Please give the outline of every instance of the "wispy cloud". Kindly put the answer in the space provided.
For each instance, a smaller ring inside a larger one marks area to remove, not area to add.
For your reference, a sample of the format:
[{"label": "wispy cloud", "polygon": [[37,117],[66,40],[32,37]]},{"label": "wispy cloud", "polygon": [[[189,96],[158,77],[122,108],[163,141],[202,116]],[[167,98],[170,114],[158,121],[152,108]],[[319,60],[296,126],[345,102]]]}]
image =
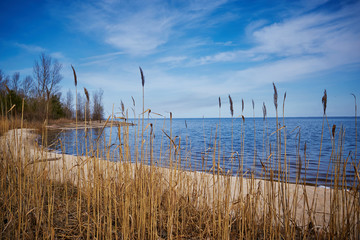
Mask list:
[{"label": "wispy cloud", "polygon": [[[333,12],[324,11],[315,13],[306,14],[292,18],[284,19],[283,21],[264,26],[265,21],[256,22],[249,25],[247,30],[248,36],[253,45],[252,48],[222,52],[197,59],[192,62],[193,65],[199,64],[200,65],[224,62],[257,62],[258,65],[253,65],[244,70],[237,72],[239,76],[256,82],[260,82],[269,77],[278,81],[290,80],[300,76],[315,72],[327,70],[349,64],[360,63],[360,28],[359,24],[360,20],[358,13],[360,10],[360,4],[356,3]],[[312,9],[316,6],[312,4]],[[324,1],[319,1],[319,4]]]},{"label": "wispy cloud", "polygon": [[96,65],[102,65],[107,64],[118,58],[118,56],[125,54],[121,51],[119,51],[117,52],[110,53],[99,55],[87,57],[80,59],[83,62],[79,65],[85,66]]},{"label": "wispy cloud", "polygon": [[46,50],[45,48],[38,46],[34,45],[26,44],[15,42],[14,44],[13,42],[14,46],[15,46],[25,50],[29,52],[45,52]]},{"label": "wispy cloud", "polygon": [[[254,32],[253,35],[256,47],[250,50],[255,53],[266,54],[274,54],[281,57],[314,54],[321,54],[326,55],[337,49],[339,54],[343,55],[340,49],[334,47],[339,44],[354,47],[359,47],[359,43],[354,45],[356,37],[358,39],[360,29],[357,23],[360,19],[359,15],[347,8],[346,10],[328,14],[324,13],[320,14],[310,14],[300,17],[294,19],[290,19],[280,23],[275,23]],[[360,12],[358,4],[354,6]]]},{"label": "wispy cloud", "polygon": [[332,67],[328,65],[328,62],[323,59],[308,57],[304,57],[302,58],[285,59],[274,62],[237,71],[232,71],[231,73],[227,73],[228,84],[232,85],[237,89],[243,89],[243,85],[247,87],[247,89],[252,89],[261,86],[265,85],[269,85],[274,81],[278,83],[283,82],[294,81],[302,78],[306,75],[317,72],[325,70]]},{"label": "wispy cloud", "polygon": [[81,4],[72,6],[73,11],[77,11],[76,17],[70,17],[75,23],[76,21],[79,30],[93,35],[100,36],[101,40],[126,53],[133,55],[147,55],[154,52],[161,46],[167,44],[173,35],[181,35],[184,29],[195,27],[200,22],[205,21],[206,16],[218,7],[226,2],[225,0],[211,1],[202,1],[177,1],[173,2],[153,1],[133,1],[129,2],[99,1],[92,4]]},{"label": "wispy cloud", "polygon": [[125,53],[121,51],[116,51],[118,52],[114,52],[100,55],[93,56],[82,58],[82,60],[93,60],[102,59],[115,56],[122,55]]},{"label": "wispy cloud", "polygon": [[56,59],[60,59],[64,60],[65,58],[64,54],[61,52],[54,52],[50,54],[50,56]]},{"label": "wispy cloud", "polygon": [[27,52],[34,53],[42,53],[44,52],[50,55],[51,57],[59,60],[60,59],[64,60],[66,58],[63,53],[59,51],[55,52],[50,52],[45,48],[39,46],[28,44],[26,44],[15,42],[14,41],[13,45],[27,51]]},{"label": "wispy cloud", "polygon": [[161,63],[178,64],[181,62],[182,62],[188,58],[185,56],[166,56],[168,57],[163,57],[158,60],[157,62]]},{"label": "wispy cloud", "polygon": [[214,55],[205,56],[200,58],[200,59],[193,60],[192,63],[193,64],[197,65],[197,64],[201,65],[214,63],[223,62],[227,62],[234,61],[240,58],[241,57],[243,57],[243,60],[245,60],[244,56],[249,54],[246,51],[238,50],[237,51],[233,51],[221,52]]}]

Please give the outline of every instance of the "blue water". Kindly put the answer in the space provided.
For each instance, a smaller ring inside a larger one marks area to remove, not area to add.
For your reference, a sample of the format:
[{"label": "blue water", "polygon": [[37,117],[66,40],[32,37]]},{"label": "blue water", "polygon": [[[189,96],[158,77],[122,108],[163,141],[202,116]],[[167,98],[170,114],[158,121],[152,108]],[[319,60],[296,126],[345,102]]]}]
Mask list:
[{"label": "blue water", "polygon": [[[175,119],[171,120],[155,119],[145,119],[144,128],[148,126],[144,132],[143,148],[141,145],[141,122],[133,120],[138,126],[121,127],[121,145],[119,139],[119,128],[92,129],[87,131],[86,136],[84,130],[78,130],[78,150],[75,146],[75,130],[69,130],[61,132],[52,132],[50,140],[61,139],[52,148],[66,153],[83,155],[90,151],[93,154],[112,161],[129,161],[133,162],[143,160],[147,164],[152,163],[159,166],[168,167],[178,163],[184,169],[200,171],[218,171],[222,174],[242,174],[246,175],[253,173],[258,177],[270,178],[270,172],[277,179],[279,166],[282,173],[287,172],[289,181],[293,182],[297,181],[315,184],[318,175],[317,184],[331,186],[336,166],[340,166],[340,180],[346,180],[348,187],[354,183],[355,175],[354,165],[359,166],[359,149],[355,158],[356,139],[355,134],[355,118],[348,117],[325,118],[291,118],[279,119],[278,125],[281,130],[276,131],[276,118],[267,118],[265,121],[261,118],[236,119],[227,118],[219,119],[214,118],[198,119]],[[358,121],[357,126],[357,147],[360,147],[360,125]],[[127,153],[123,150],[128,144],[131,151]],[[279,152],[277,137],[281,140],[281,147]],[[124,139],[123,132],[128,132],[128,138]],[[92,151],[98,146],[99,152]],[[323,138],[321,131],[324,122]],[[174,142],[170,144],[170,135]],[[332,131],[334,125],[334,137]],[[279,155],[281,159],[279,164]]]}]

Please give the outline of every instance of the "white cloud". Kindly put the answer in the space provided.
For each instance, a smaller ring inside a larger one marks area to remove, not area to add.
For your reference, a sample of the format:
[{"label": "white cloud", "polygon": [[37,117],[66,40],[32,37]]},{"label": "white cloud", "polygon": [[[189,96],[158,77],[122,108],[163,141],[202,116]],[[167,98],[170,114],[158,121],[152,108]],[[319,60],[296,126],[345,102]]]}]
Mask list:
[{"label": "white cloud", "polygon": [[98,59],[102,59],[115,56],[121,55],[125,54],[121,51],[116,51],[118,52],[114,52],[100,55],[92,56],[84,58],[81,59],[83,60],[89,60]]},{"label": "white cloud", "polygon": [[83,61],[80,65],[84,66],[97,65],[102,65],[107,64],[110,62],[111,62],[116,59],[119,55],[123,55],[124,54],[122,51],[121,51],[110,53],[99,55],[94,56],[86,57],[79,60]]},{"label": "white cloud", "polygon": [[300,58],[286,59],[263,65],[246,69],[240,71],[236,71],[229,75],[229,78],[233,85],[235,84],[240,86],[244,84],[254,87],[258,87],[259,85],[270,84],[275,81],[276,82],[280,82],[293,81],[301,78],[305,76],[303,75],[309,74],[327,69],[330,67],[324,59],[315,58],[311,57]]},{"label": "white cloud", "polygon": [[107,27],[107,31],[105,39],[106,42],[116,47],[117,48],[136,55],[145,55],[150,53],[161,45],[167,42],[171,29],[172,24],[170,17],[164,17],[153,15],[153,11],[143,11],[145,12],[140,12],[132,16],[124,22],[121,22]]},{"label": "white cloud", "polygon": [[280,23],[276,23],[254,32],[253,36],[257,46],[250,51],[257,53],[265,53],[283,57],[300,55],[315,54],[328,54],[331,50],[329,44],[346,44],[349,36],[359,35],[359,28],[355,26],[352,19],[343,19],[341,14],[328,15],[320,14],[312,14],[301,17]]},{"label": "white cloud", "polygon": [[298,4],[302,7],[302,11],[309,11],[314,9],[326,3],[327,2],[329,1],[327,0],[300,0],[302,1],[298,1]]},{"label": "white cloud", "polygon": [[360,17],[357,13],[360,9],[360,4],[355,4],[346,7],[335,12],[325,12],[308,14],[289,19],[286,19],[281,22],[265,26],[263,21],[257,22],[249,26],[248,31],[252,30],[252,33],[248,32],[252,38],[254,46],[248,49],[222,52],[216,54],[203,57],[193,61],[193,64],[206,64],[222,62],[257,62],[258,66],[254,66],[239,72],[240,76],[260,83],[265,78],[271,78],[271,81],[284,81],[293,79],[312,72],[313,73],[360,62],[360,23]]},{"label": "white cloud", "polygon": [[236,60],[243,54],[241,53],[246,54],[246,52],[242,51],[226,51],[228,52],[223,52],[210,56],[201,57],[201,58],[194,61],[193,60],[193,64],[198,64],[202,65],[207,64],[218,62],[227,62]]},{"label": "white cloud", "polygon": [[62,52],[54,52],[50,54],[50,56],[56,59],[64,59],[65,57]]},{"label": "white cloud", "polygon": [[44,52],[47,50],[44,48],[39,46],[27,44],[24,44],[16,42],[15,41],[14,45],[25,50],[29,52]]},{"label": "white cloud", "polygon": [[81,4],[71,7],[76,9],[77,14],[69,18],[77,23],[78,29],[91,35],[100,37],[106,43],[111,45],[120,50],[132,55],[147,55],[154,52],[161,46],[169,42],[173,35],[181,35],[182,30],[186,28],[192,28],[202,21],[205,21],[205,16],[227,1],[224,0],[214,1],[178,1],[167,3],[160,1],[152,1],[148,2],[140,1],[123,2],[107,1],[99,1],[92,4]]},{"label": "white cloud", "polygon": [[187,59],[187,57],[185,56],[167,56],[169,57],[164,57],[159,59],[158,62],[161,63],[179,63]]},{"label": "white cloud", "polygon": [[16,45],[15,46],[25,50],[31,53],[40,53],[44,52],[48,54],[53,58],[57,59],[61,59],[64,60],[65,58],[65,57],[62,52],[51,52],[49,53],[45,48],[38,46],[29,44],[25,44],[16,42],[12,44]]}]

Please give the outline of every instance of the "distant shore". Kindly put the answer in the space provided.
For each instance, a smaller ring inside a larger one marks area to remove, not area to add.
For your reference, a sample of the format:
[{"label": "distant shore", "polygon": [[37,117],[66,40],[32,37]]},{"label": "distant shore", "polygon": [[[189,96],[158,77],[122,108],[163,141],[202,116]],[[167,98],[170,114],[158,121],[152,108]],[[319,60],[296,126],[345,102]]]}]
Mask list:
[{"label": "distant shore", "polygon": [[98,121],[79,121],[76,123],[75,121],[67,122],[59,122],[51,123],[46,127],[49,129],[53,129],[68,130],[75,129],[96,128],[100,128],[114,126],[114,127],[121,126],[133,126],[136,124],[132,123],[116,121],[112,121],[100,120],[102,121],[96,120]]}]

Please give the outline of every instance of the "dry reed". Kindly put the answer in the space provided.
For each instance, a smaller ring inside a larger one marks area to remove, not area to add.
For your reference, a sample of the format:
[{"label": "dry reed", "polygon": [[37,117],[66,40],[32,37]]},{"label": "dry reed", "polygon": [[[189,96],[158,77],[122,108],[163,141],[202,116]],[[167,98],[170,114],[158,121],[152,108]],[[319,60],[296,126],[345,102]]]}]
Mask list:
[{"label": "dry reed", "polygon": [[[170,113],[170,129],[164,129],[164,141],[168,141],[168,148],[160,153],[164,158],[154,156],[154,131],[156,124],[150,124],[146,127],[134,127],[135,142],[130,142],[130,125],[117,125],[118,153],[120,161],[116,163],[100,159],[104,152],[108,159],[115,159],[114,152],[110,152],[111,134],[103,149],[100,147],[100,136],[106,125],[113,122],[113,118],[108,118],[93,146],[82,156],[73,157],[62,154],[56,156],[26,139],[33,137],[26,129],[8,131],[18,124],[26,128],[27,124],[23,119],[10,119],[4,116],[1,120],[1,130],[5,133],[1,139],[0,162],[0,239],[63,238],[100,239],[360,239],[359,181],[349,188],[343,176],[349,159],[338,159],[329,174],[329,180],[333,185],[332,189],[323,190],[300,182],[300,170],[307,164],[305,144],[305,159],[298,162],[298,176],[295,184],[289,184],[287,164],[283,169],[273,169],[269,163],[275,160],[281,166],[289,161],[279,153],[286,152],[286,129],[284,121],[281,128],[276,120],[276,154],[272,153],[265,124],[267,115],[265,103],[263,103],[264,135],[263,134],[264,156],[261,163],[266,181],[258,180],[251,172],[248,179],[243,178],[245,123],[245,118],[242,114],[240,139],[241,143],[240,154],[236,155],[232,152],[232,158],[238,158],[240,167],[238,176],[232,176],[223,172],[220,168],[220,160],[225,156],[221,153],[220,138],[220,122],[213,143],[215,148],[211,157],[213,167],[211,173],[204,173],[185,171],[181,168],[181,162],[185,160],[181,152],[181,138],[172,134],[172,113]],[[330,135],[339,139],[339,147],[333,145],[334,156],[342,156],[341,147],[344,136],[340,130],[337,137],[334,127]],[[356,154],[352,161],[356,174],[356,178],[359,178]],[[157,162],[166,161],[170,167],[166,169],[158,167]],[[274,83],[274,104],[277,112],[277,90]],[[233,118],[233,103],[229,94],[230,112]],[[144,75],[140,67],[142,86],[144,88]],[[138,165],[137,161],[139,147],[142,150]],[[121,109],[126,119],[125,108],[121,103]],[[75,87],[77,83],[75,71],[73,67]],[[325,114],[327,96],[325,91],[325,105],[323,100]],[[219,111],[222,105],[219,97]],[[244,110],[244,103],[242,99],[242,113]],[[151,165],[141,164],[149,161]]]}]

